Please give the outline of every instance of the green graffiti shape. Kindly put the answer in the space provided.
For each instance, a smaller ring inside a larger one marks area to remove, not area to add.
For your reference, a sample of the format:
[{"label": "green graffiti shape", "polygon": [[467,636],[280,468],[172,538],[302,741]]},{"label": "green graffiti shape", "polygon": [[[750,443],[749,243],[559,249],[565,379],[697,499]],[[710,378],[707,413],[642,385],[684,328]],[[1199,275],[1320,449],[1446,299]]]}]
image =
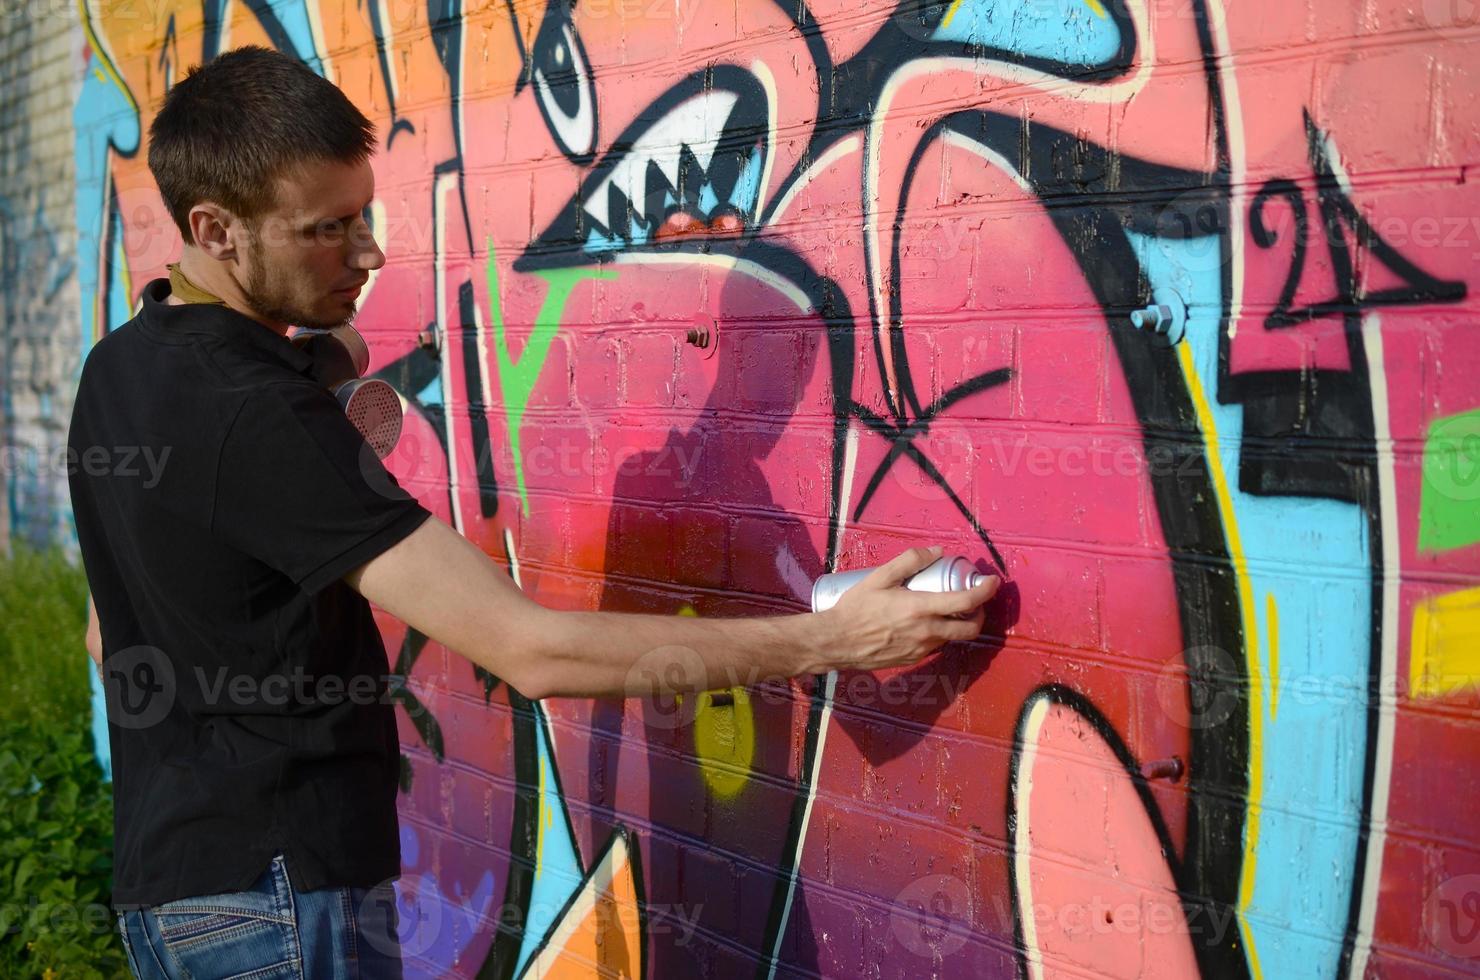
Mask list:
[{"label": "green graffiti shape", "polygon": [[533,329],[517,362],[510,355],[506,327],[502,312],[495,252],[491,236],[488,241],[487,277],[491,324],[493,328],[497,369],[506,409],[506,419],[522,512],[528,517],[529,509],[522,455],[520,432],[523,418],[528,402],[548,355],[550,346],[558,331],[562,315],[571,293],[580,282],[589,279],[613,280],[618,274],[586,268],[560,269],[534,274],[546,281],[548,288]]},{"label": "green graffiti shape", "polygon": [[1480,541],[1480,408],[1436,420],[1429,427],[1423,450],[1422,487],[1419,517],[1419,549],[1426,551],[1452,550]]}]

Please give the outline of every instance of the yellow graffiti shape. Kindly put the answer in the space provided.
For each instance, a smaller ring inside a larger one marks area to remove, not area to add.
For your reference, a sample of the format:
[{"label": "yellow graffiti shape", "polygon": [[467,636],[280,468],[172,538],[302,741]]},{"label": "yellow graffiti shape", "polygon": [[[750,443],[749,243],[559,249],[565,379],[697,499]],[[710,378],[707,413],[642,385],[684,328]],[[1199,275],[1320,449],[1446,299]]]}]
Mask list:
[{"label": "yellow graffiti shape", "polygon": [[749,694],[745,688],[737,687],[724,691],[708,692],[700,696],[693,727],[695,750],[705,782],[715,796],[726,799],[736,796],[748,782],[755,749],[754,717]]},{"label": "yellow graffiti shape", "polygon": [[1436,699],[1464,692],[1475,692],[1480,681],[1480,588],[1472,588],[1424,599],[1415,607],[1411,632],[1410,695],[1420,699]]},{"label": "yellow graffiti shape", "polygon": [[[749,694],[743,686],[726,690],[707,692],[698,695],[693,726],[694,751],[706,784],[715,797],[726,799],[736,796],[748,782],[755,749],[754,716]],[[678,616],[694,617],[699,615],[692,605],[686,603],[677,612]],[[684,696],[678,694],[677,701],[681,704]]]}]

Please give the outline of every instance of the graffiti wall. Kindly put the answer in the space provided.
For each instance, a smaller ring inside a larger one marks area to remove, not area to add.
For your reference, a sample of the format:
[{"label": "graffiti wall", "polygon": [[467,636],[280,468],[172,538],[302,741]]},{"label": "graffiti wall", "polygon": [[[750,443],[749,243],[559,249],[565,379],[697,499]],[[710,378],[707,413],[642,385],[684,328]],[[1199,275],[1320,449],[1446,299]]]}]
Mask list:
[{"label": "graffiti wall", "polygon": [[81,53],[69,18],[39,4],[30,12],[8,6],[0,14],[0,484],[0,551],[8,552],[11,539],[36,546],[72,537],[64,469],[65,427],[81,360],[71,316],[57,317],[58,310],[76,310],[76,253],[72,208],[72,131],[67,122],[75,95]]},{"label": "graffiti wall", "polygon": [[940,543],[999,571],[1008,583],[982,637],[907,671],[744,686],[679,700],[533,702],[386,616],[404,753],[402,916],[408,961],[420,976],[1401,977],[1473,973],[1480,955],[1480,387],[1474,272],[1480,251],[1479,13],[1449,0],[1230,4],[1223,0],[356,0],[81,0],[84,63],[74,116],[79,355],[128,312],[181,246],[145,167],[141,137],[169,87],[191,64],[243,43],[274,45],[336,82],[380,127],[372,222],[390,259],[366,290],[358,324],[408,405],[407,433],[388,463],[401,481],[547,606],[725,617],[803,611],[815,575],[874,563],[913,543]]}]

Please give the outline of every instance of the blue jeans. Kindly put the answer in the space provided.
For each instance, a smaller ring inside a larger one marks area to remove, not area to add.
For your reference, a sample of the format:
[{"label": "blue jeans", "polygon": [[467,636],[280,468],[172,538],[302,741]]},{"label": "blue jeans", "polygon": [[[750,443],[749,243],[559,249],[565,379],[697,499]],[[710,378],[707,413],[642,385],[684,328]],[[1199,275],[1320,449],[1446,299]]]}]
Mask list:
[{"label": "blue jeans", "polygon": [[188,898],[118,913],[119,927],[134,977],[150,980],[402,980],[394,889],[387,883],[372,889],[342,887],[300,891],[292,888],[282,854],[247,891]]}]

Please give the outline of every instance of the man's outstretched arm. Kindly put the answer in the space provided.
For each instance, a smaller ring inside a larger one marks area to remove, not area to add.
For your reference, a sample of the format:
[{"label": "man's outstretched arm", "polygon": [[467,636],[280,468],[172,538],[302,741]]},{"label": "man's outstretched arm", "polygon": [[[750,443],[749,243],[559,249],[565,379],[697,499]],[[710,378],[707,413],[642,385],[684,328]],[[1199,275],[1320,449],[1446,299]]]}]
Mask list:
[{"label": "man's outstretched arm", "polygon": [[494,674],[528,698],[632,696],[713,689],[836,669],[872,670],[913,663],[950,641],[972,639],[980,633],[984,614],[981,605],[997,591],[995,576],[970,591],[943,594],[917,593],[895,587],[938,556],[938,550],[918,548],[904,552],[846,594],[827,612],[762,618],[715,619],[606,612],[564,612],[545,609],[523,594],[499,565],[444,522],[433,516],[405,539],[343,578],[351,587],[402,621]]}]

